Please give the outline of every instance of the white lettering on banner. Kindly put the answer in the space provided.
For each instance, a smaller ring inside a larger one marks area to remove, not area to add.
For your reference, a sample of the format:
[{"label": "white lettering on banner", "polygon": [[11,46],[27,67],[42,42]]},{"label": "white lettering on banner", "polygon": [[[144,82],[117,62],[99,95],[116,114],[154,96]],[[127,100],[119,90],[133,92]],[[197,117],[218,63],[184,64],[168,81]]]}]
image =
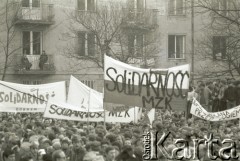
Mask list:
[{"label": "white lettering on banner", "polygon": [[[128,110],[120,112],[113,112],[105,111],[105,115],[104,114],[104,112],[86,112],[78,111],[77,109],[73,109],[73,106],[71,105],[70,104],[68,108],[67,105],[68,104],[64,104],[65,107],[57,103],[50,103],[50,100],[47,104],[46,109],[44,113],[44,117],[49,118],[60,119],[67,120],[82,121],[99,122],[104,121],[104,115],[106,118],[105,119],[106,122],[114,122],[129,123],[132,121],[134,121],[134,108],[131,108]],[[140,108],[136,107],[135,111],[138,112]]]},{"label": "white lettering on banner", "polygon": [[231,109],[219,112],[207,112],[200,104],[196,99],[193,99],[192,107],[191,108],[190,113],[200,118],[204,119],[208,121],[223,121],[235,119],[240,118],[240,106],[235,107]]},{"label": "white lettering on banner", "polygon": [[66,95],[65,82],[59,82],[46,84],[36,85],[26,85],[0,81],[0,90],[1,88],[0,97],[0,112],[44,112],[44,110],[46,106],[46,104],[49,99],[64,100],[66,99]]}]

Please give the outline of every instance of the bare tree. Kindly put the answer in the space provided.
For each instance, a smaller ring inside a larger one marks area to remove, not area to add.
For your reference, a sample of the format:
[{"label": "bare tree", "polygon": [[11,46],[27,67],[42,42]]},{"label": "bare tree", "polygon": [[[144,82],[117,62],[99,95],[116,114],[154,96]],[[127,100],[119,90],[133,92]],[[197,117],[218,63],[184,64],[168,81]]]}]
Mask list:
[{"label": "bare tree", "polygon": [[153,18],[153,11],[137,11],[127,7],[120,3],[111,1],[106,4],[100,6],[96,9],[92,11],[83,11],[79,10],[72,12],[68,16],[71,20],[71,26],[68,30],[71,32],[64,35],[65,39],[73,39],[76,43],[79,38],[79,34],[80,34],[84,31],[89,34],[93,34],[88,37],[84,37],[86,41],[91,41],[91,36],[94,36],[94,46],[90,46],[92,47],[87,50],[94,50],[95,54],[91,53],[85,54],[79,54],[80,48],[84,48],[86,47],[79,42],[77,43],[79,44],[69,45],[65,48],[64,55],[70,58],[74,58],[78,60],[94,62],[98,67],[103,68],[104,58],[104,54],[108,55],[116,59],[126,63],[133,62],[133,58],[140,57],[146,62],[143,64],[147,65],[147,58],[155,56],[159,52],[156,44],[159,37],[151,35],[155,30],[157,26],[148,26],[144,24],[144,20],[150,20],[151,15]]},{"label": "bare tree", "polygon": [[11,66],[11,61],[12,61],[11,57],[16,51],[20,49],[20,47],[16,47],[15,45],[14,38],[16,34],[15,22],[18,12],[20,5],[19,7],[19,3],[15,3],[8,0],[5,0],[4,4],[0,10],[0,32],[2,36],[1,35],[0,42],[0,52],[3,53],[3,62],[2,69],[1,69],[3,74],[2,75],[2,80],[6,79],[5,78],[7,69]]},{"label": "bare tree", "polygon": [[196,52],[198,56],[198,59],[202,60],[209,61],[208,63],[202,65],[202,69],[201,73],[205,77],[214,77],[218,76],[235,77],[240,77],[240,14],[240,4],[238,0],[199,0],[195,2],[196,12],[200,15],[206,19],[202,18],[202,29],[203,33],[197,42],[197,47]]}]

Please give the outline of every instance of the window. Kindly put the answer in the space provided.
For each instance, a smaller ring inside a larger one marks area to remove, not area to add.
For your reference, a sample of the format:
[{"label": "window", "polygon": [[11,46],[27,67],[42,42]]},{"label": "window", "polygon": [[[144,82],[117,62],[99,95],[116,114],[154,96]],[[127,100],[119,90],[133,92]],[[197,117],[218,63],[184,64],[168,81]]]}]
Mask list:
[{"label": "window", "polygon": [[78,9],[80,10],[91,11],[95,11],[96,9],[96,0],[78,0]]},{"label": "window", "polygon": [[79,55],[82,56],[94,56],[95,54],[95,44],[96,40],[95,39],[95,35],[91,33],[79,32],[78,37],[79,51]]},{"label": "window", "polygon": [[169,0],[169,15],[184,15],[186,14],[185,5],[185,0]]},{"label": "window", "polygon": [[225,59],[226,57],[226,36],[213,36],[213,58],[214,60],[219,59]]},{"label": "window", "polygon": [[129,8],[142,9],[146,8],[145,7],[146,0],[128,0],[128,4]]},{"label": "window", "polygon": [[94,87],[94,81],[92,80],[82,80],[80,81],[89,87],[93,89]]},{"label": "window", "polygon": [[185,49],[185,37],[187,36],[183,35],[169,35],[168,38],[168,58],[179,59],[184,59]]},{"label": "window", "polygon": [[29,8],[36,7],[40,7],[40,0],[22,0],[22,7],[31,7]]},{"label": "window", "polygon": [[41,32],[27,31],[23,31],[22,34],[22,39],[23,53],[27,54],[28,55],[40,55],[41,51],[41,41],[42,39],[41,34],[42,36]]},{"label": "window", "polygon": [[229,0],[213,0],[213,6],[216,11],[218,11],[219,14],[226,16],[228,14],[228,10],[227,12],[229,4],[229,2],[228,4]]},{"label": "window", "polygon": [[37,80],[32,81],[28,80],[23,80],[22,83],[26,85],[37,85],[41,84],[41,81]]},{"label": "window", "polygon": [[131,34],[133,35],[129,35],[128,38],[128,51],[130,55],[135,56],[139,56],[139,57],[143,56],[144,39],[144,35],[142,34]]}]

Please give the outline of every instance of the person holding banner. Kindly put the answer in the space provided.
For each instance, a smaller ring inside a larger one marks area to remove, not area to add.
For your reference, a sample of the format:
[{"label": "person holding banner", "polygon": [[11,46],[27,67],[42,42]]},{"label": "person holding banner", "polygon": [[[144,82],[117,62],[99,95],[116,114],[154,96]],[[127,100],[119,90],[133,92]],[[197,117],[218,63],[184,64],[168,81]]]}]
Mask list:
[{"label": "person holding banner", "polygon": [[198,95],[195,91],[194,87],[189,87],[189,91],[187,95],[187,114],[186,115],[187,119],[191,118],[192,116],[190,113],[191,106],[192,104],[193,98],[196,98],[197,100],[198,96]]},{"label": "person holding banner", "polygon": [[236,99],[237,101],[236,95],[237,97],[236,86],[234,84],[233,80],[230,80],[227,88],[226,89],[224,94],[226,99],[227,105],[227,109],[230,109],[236,106]]},{"label": "person holding banner", "polygon": [[219,110],[219,101],[218,97],[219,93],[219,86],[217,82],[215,82],[213,83],[212,98],[212,112],[218,112]]},{"label": "person holding banner", "polygon": [[221,80],[220,83],[220,88],[218,97],[219,99],[219,111],[223,111],[227,109],[227,104],[226,99],[224,93],[225,95],[225,91],[227,88],[226,81],[225,80]]},{"label": "person holding banner", "polygon": [[199,93],[199,101],[202,106],[208,111],[210,110],[209,102],[210,92],[207,88],[206,86],[205,88],[205,84],[203,83],[204,82],[200,83],[198,91]]},{"label": "person holding banner", "polygon": [[239,105],[240,105],[240,98],[239,100],[240,96],[240,80],[239,80],[235,82],[236,86],[236,96],[237,94],[236,99],[236,104]]}]

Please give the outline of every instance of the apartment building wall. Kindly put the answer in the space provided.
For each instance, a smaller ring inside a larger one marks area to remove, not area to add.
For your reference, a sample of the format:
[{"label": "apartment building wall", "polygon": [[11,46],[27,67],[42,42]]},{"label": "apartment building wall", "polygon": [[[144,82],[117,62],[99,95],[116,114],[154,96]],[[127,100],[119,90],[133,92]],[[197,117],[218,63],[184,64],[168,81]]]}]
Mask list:
[{"label": "apartment building wall", "polygon": [[[71,38],[72,34],[70,27],[74,26],[81,30],[85,29],[81,26],[77,25],[68,18],[71,18],[71,13],[75,12],[77,8],[77,0],[41,0],[41,3],[46,4],[52,4],[53,6],[54,17],[53,19],[54,23],[50,25],[32,25],[33,30],[37,30],[42,32],[42,50],[45,50],[48,55],[53,55],[53,61],[56,69],[56,73],[50,74],[35,73],[33,74],[16,74],[13,68],[9,68],[6,78],[6,81],[21,83],[48,83],[58,81],[69,81],[70,75],[74,75],[81,80],[94,82],[94,88],[102,92],[103,84],[103,73],[102,69],[96,68],[92,68],[95,64],[84,61],[72,59],[66,57],[67,53],[66,48],[73,48],[78,46],[77,38]],[[191,35],[191,12],[189,6],[184,10],[185,14],[177,14],[169,15],[169,1],[165,0],[145,0],[144,3],[147,9],[157,9],[157,15],[158,27],[154,34],[159,39],[154,43],[158,47],[156,57],[155,67],[160,68],[165,68],[183,64],[191,64],[191,42],[192,44]],[[169,35],[176,36],[174,39],[176,40],[178,36],[184,36],[184,56],[176,57],[169,57]],[[196,40],[202,36],[203,20],[207,19],[207,15],[195,15],[194,19],[195,27],[195,38]],[[22,46],[22,32],[27,28],[16,26],[16,34],[14,38],[14,45],[18,46]],[[109,0],[96,0],[97,7],[101,7],[101,5],[109,3]],[[119,0],[113,2],[126,4],[131,1],[136,5],[137,0]],[[199,64],[204,63],[199,61],[197,56],[195,56],[195,71],[199,70]],[[14,54],[22,56],[23,52],[22,50],[19,50]],[[0,5],[5,5],[2,2]]]},{"label": "apartment building wall", "polygon": [[[85,61],[81,61],[73,59],[69,59],[65,50],[63,50],[71,46],[68,45],[76,46],[78,45],[76,39],[70,39],[63,36],[72,33],[69,29],[71,26],[71,22],[69,19],[70,15],[76,11],[77,7],[77,1],[75,0],[53,1],[45,0],[41,0],[42,4],[53,4],[54,17],[53,19],[54,23],[50,25],[44,25],[40,23],[31,24],[27,24],[15,26],[16,32],[14,39],[12,44],[17,47],[21,47],[23,42],[22,35],[23,37],[23,31],[40,31],[42,35],[41,38],[41,50],[46,52],[46,54],[52,56],[55,69],[55,73],[49,74],[42,73],[37,70],[33,73],[25,73],[27,74],[20,73],[16,73],[15,68],[16,63],[16,59],[21,59],[23,53],[23,49],[21,48],[14,53],[14,55],[11,67],[8,68],[5,80],[11,82],[29,84],[36,84],[49,83],[59,81],[69,81],[70,75],[74,75],[80,80],[84,81],[92,87],[102,92],[102,81],[103,75],[102,69],[94,69],[92,68],[88,69],[86,65],[93,67],[93,63],[86,63]],[[1,5],[5,5],[2,2]]]}]

